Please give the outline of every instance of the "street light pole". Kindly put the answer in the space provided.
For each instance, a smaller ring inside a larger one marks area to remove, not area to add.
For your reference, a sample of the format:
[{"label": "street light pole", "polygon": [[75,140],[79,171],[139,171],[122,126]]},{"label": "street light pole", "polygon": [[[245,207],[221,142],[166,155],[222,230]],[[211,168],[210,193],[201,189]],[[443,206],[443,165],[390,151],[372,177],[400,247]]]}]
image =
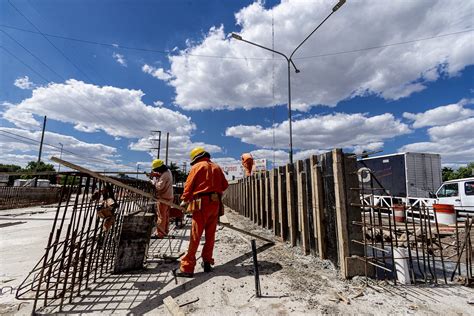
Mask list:
[{"label": "street light pole", "polygon": [[293,164],[293,157],[292,124],[291,94],[291,64],[294,68],[296,73],[299,73],[300,71],[296,66],[292,59],[295,53],[312,35],[325,22],[329,19],[331,15],[335,13],[347,0],[340,0],[333,8],[331,13],[310,33],[293,51],[289,57],[283,53],[250,41],[244,39],[239,35],[235,33],[231,34],[232,38],[245,42],[249,44],[272,52],[284,57],[287,62],[288,78],[288,103],[289,139],[289,160],[290,164]]}]

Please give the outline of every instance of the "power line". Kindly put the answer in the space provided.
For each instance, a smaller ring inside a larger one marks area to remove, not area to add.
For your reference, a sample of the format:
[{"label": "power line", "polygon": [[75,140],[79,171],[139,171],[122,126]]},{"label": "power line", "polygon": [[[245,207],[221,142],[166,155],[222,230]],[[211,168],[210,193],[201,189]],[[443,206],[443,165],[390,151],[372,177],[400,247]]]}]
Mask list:
[{"label": "power line", "polygon": [[62,76],[58,74],[58,73],[45,63],[39,58],[34,54],[27,48],[17,40],[5,31],[0,29],[0,31],[21,47],[26,51],[32,56],[36,59],[44,66],[58,77],[63,80],[64,80]]},{"label": "power line", "polygon": [[8,3],[26,20],[44,37],[50,44],[52,46],[72,65],[82,74],[89,80],[92,81],[87,74],[80,69],[69,57],[52,42],[48,37],[44,35],[38,27],[25,15],[9,0],[8,1]]},{"label": "power line", "polygon": [[[35,31],[8,25],[0,24],[0,27],[2,27],[35,34],[41,34],[47,37],[58,38],[65,40],[73,41],[96,45],[132,50],[138,51],[158,53],[160,54],[169,55],[173,51],[168,51],[123,45],[119,44],[106,43],[95,41],[75,38],[52,34],[35,32]],[[436,35],[429,37],[421,38],[405,41],[397,42],[375,46],[368,47],[357,49],[341,51],[309,56],[296,57],[292,59],[308,59],[324,57],[358,52],[406,44],[434,39],[444,37],[451,36],[474,31],[474,28],[470,28],[465,30],[454,32]],[[226,56],[208,55],[184,53],[183,55],[194,57],[225,59],[229,59],[244,60],[248,59],[253,60],[272,60],[272,58],[247,57],[231,56]]]},{"label": "power line", "polygon": [[0,46],[0,48],[1,48],[12,57],[18,61],[33,72],[34,73],[46,82],[50,82],[46,78],[39,73],[30,66],[21,60],[15,55],[8,50],[8,49],[3,46]]},{"label": "power line", "polygon": [[434,36],[399,42],[392,43],[376,46],[369,47],[358,49],[329,53],[317,55],[294,58],[292,59],[307,59],[324,57],[352,53],[370,50],[383,48],[400,45],[408,44],[423,41],[444,37],[470,32],[474,31],[474,29],[472,28],[461,31],[450,33],[442,34]]},{"label": "power line", "polygon": [[[0,129],[0,132],[6,133],[14,136],[18,138],[15,138],[8,135],[2,135],[4,136],[16,139],[17,140],[22,141],[19,138],[27,140],[30,144],[34,144],[39,143],[41,142],[32,138],[8,131]],[[63,149],[63,152],[68,153],[75,156],[84,158],[90,160],[94,160],[98,162],[105,163],[110,163],[110,161],[104,160],[103,159],[90,157],[76,153],[66,149]],[[60,149],[61,151],[61,147],[47,143],[44,143],[44,145],[54,148],[59,151]],[[127,162],[131,162],[133,161],[129,161]]]}]

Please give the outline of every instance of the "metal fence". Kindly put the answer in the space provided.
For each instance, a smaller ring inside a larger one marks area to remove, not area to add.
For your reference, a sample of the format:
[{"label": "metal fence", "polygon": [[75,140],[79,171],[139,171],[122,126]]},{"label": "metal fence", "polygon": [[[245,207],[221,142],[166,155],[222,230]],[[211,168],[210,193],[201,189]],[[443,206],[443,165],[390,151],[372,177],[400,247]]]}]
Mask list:
[{"label": "metal fence", "polygon": [[[140,212],[147,212],[153,204],[149,198],[113,184],[103,181],[82,173],[72,173],[67,175],[65,183],[77,183],[64,185],[61,189],[60,201],[57,208],[45,252],[43,256],[18,288],[16,295],[17,299],[34,299],[33,312],[52,304],[58,305],[61,311],[64,301],[71,302],[74,296],[80,295],[82,291],[104,274],[112,273],[117,254],[117,249],[124,216]],[[150,182],[136,180],[126,183],[151,194],[154,189]]]},{"label": "metal fence", "polygon": [[448,284],[452,283],[470,285],[473,281],[472,263],[473,255],[472,246],[473,232],[472,228],[473,220],[469,215],[461,220],[454,211],[452,215],[452,223],[443,223],[444,219],[442,213],[438,213],[433,206],[422,203],[405,203],[401,200],[391,201],[379,199],[380,185],[373,185],[377,180],[373,174],[369,183],[361,183],[361,187],[352,189],[360,192],[360,203],[354,205],[359,206],[362,214],[362,221],[353,221],[353,225],[362,227],[363,238],[351,240],[352,243],[363,245],[364,249],[364,256],[358,258],[365,262],[365,275],[380,279],[388,279],[405,284],[427,283],[432,284]]},{"label": "metal fence", "polygon": [[24,207],[42,205],[58,203],[61,195],[61,188],[57,187],[48,188],[32,187],[0,187],[0,210],[20,208]]}]

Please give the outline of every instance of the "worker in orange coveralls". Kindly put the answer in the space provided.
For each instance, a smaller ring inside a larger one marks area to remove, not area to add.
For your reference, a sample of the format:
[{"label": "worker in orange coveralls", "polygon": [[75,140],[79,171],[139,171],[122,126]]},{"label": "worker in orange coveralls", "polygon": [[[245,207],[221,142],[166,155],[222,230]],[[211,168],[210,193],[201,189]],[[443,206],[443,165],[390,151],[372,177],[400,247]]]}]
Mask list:
[{"label": "worker in orange coveralls", "polygon": [[[152,161],[152,172],[150,175],[153,183],[156,189],[157,197],[171,202],[173,201],[173,181],[172,174],[168,167],[164,163],[161,159],[156,159]],[[156,208],[157,217],[156,230],[156,234],[151,237],[160,239],[165,237],[169,231],[169,211],[170,207],[163,203],[158,202]]]},{"label": "worker in orange coveralls", "polygon": [[245,153],[241,155],[242,166],[244,167],[245,173],[246,176],[250,176],[252,172],[253,164],[254,161],[252,155],[249,153]]},{"label": "worker in orange coveralls", "polygon": [[223,214],[223,206],[221,200],[222,194],[228,187],[228,183],[221,168],[210,160],[210,154],[201,147],[196,147],[190,153],[191,165],[192,167],[186,181],[183,193],[181,197],[182,202],[180,206],[188,206],[188,211],[192,212],[192,224],[190,240],[187,254],[182,258],[179,269],[173,270],[174,276],[185,277],[193,277],[196,263],[196,254],[202,234],[205,230],[205,243],[202,251],[203,267],[205,272],[211,272],[214,263],[213,254],[216,230],[219,216]]}]

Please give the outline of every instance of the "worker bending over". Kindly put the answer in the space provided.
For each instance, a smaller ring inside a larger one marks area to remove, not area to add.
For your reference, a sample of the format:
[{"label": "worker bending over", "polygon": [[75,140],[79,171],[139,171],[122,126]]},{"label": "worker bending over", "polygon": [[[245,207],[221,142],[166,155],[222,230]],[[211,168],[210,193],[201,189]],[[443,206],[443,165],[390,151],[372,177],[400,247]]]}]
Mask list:
[{"label": "worker bending over", "polygon": [[[173,181],[172,174],[168,167],[164,163],[161,159],[155,159],[152,163],[152,171],[151,175],[152,181],[156,189],[157,198],[173,202]],[[156,210],[157,218],[156,229],[156,233],[152,238],[164,238],[169,232],[169,206],[163,203],[157,202]]]},{"label": "worker bending over", "polygon": [[221,200],[223,192],[227,189],[228,185],[223,172],[218,165],[210,161],[210,154],[201,147],[197,147],[191,151],[190,156],[192,167],[186,181],[183,193],[181,197],[182,202],[181,206],[188,206],[188,210],[192,213],[192,224],[190,240],[187,254],[182,258],[179,271],[174,270],[175,276],[186,277],[193,277],[196,263],[196,254],[203,231],[205,231],[205,243],[202,251],[203,267],[205,272],[212,272],[211,264],[214,265],[213,253],[215,238],[215,234],[219,216],[223,214],[223,206]]},{"label": "worker bending over", "polygon": [[254,161],[252,155],[249,153],[243,153],[241,157],[241,162],[243,167],[245,171],[245,175],[249,177],[252,173],[253,165]]}]

